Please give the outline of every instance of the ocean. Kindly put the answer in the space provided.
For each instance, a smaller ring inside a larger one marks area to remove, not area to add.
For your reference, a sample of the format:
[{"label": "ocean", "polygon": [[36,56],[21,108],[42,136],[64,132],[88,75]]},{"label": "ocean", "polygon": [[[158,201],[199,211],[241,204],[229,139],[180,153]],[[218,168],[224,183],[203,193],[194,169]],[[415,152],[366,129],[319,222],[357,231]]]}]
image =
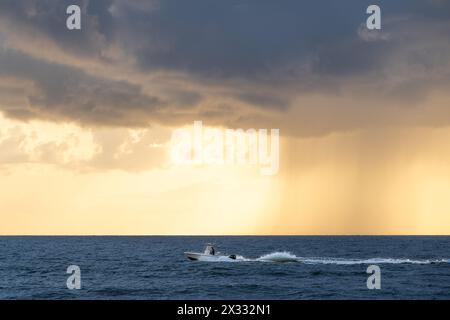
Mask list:
[{"label": "ocean", "polygon": [[[450,237],[412,236],[242,236],[156,236],[116,237],[0,237],[0,299],[177,299],[186,300],[209,299],[450,299]],[[201,252],[208,241],[214,243],[218,251],[236,255],[236,260],[224,258],[217,261],[189,261],[182,252],[189,251]],[[69,276],[66,272],[70,264],[80,267],[81,290],[68,290],[66,283]],[[367,278],[372,275],[366,272],[369,265],[377,265],[380,269],[381,289],[367,289]]]}]

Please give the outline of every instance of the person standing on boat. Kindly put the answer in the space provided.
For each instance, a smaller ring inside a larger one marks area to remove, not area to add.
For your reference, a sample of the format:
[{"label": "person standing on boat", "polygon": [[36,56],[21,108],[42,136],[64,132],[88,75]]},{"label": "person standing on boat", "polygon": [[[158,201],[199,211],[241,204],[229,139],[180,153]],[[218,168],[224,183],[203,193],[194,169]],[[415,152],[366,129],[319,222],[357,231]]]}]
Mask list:
[{"label": "person standing on boat", "polygon": [[211,255],[215,255],[215,250],[213,245],[211,244],[207,244],[206,248],[205,249],[204,254]]}]

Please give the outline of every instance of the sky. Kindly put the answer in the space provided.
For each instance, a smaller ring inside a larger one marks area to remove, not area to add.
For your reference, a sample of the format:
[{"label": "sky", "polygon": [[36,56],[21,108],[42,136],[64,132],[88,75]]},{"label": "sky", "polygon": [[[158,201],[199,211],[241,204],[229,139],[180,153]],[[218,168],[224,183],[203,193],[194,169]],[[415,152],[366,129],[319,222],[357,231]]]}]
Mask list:
[{"label": "sky", "polygon": [[[142,235],[253,234],[257,235],[402,234],[450,234],[450,2],[445,0],[344,1],[194,0],[2,0],[0,6],[0,235]],[[253,165],[175,165],[171,159],[171,137],[177,129],[189,127],[201,120],[205,127],[220,129],[279,129],[280,141],[279,172],[266,177]],[[81,7],[82,30],[66,29],[66,8],[74,3]],[[379,4],[382,14],[382,30],[367,30],[367,8],[370,4]]]}]

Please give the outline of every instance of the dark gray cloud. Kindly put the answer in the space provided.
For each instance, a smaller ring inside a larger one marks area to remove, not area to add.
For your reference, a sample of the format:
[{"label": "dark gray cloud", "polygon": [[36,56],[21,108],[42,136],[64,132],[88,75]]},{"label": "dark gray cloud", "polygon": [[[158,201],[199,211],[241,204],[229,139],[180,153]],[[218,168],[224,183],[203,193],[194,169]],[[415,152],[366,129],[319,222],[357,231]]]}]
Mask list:
[{"label": "dark gray cloud", "polygon": [[143,93],[140,87],[123,81],[107,80],[90,76],[82,71],[66,66],[48,63],[34,59],[15,51],[5,50],[0,53],[0,77],[12,77],[25,83],[30,82],[30,87],[20,92],[28,103],[28,105],[3,105],[5,114],[18,118],[33,118],[42,115],[52,119],[75,120],[84,123],[97,123],[111,125],[148,125],[148,119],[146,115],[157,112],[166,103],[158,97],[147,95]]},{"label": "dark gray cloud", "polygon": [[[373,1],[364,0],[336,1],[305,1],[287,0],[282,2],[253,0],[217,1],[200,0],[192,1],[165,0],[160,2],[155,10],[141,14],[137,13],[133,15],[136,23],[128,24],[129,15],[121,18],[117,24],[125,25],[129,33],[139,40],[125,47],[138,58],[139,67],[150,70],[162,68],[167,69],[183,70],[211,77],[242,77],[254,80],[262,80],[272,73],[277,67],[290,66],[312,63],[312,68],[323,74],[360,74],[381,66],[382,58],[395,48],[395,43],[384,42],[376,44],[361,40],[356,31],[367,17],[365,10]],[[441,19],[450,19],[450,15],[445,13],[450,5],[420,0],[416,1],[379,1],[383,11],[383,19],[399,16],[411,16],[406,22],[414,30],[414,18],[427,19],[431,22]],[[389,33],[394,25],[386,23],[384,32]],[[297,76],[306,76],[297,70]],[[271,79],[275,82],[280,79]]]},{"label": "dark gray cloud", "polygon": [[[189,1],[173,0],[89,0],[5,0],[0,3],[0,49],[0,76],[19,78],[34,85],[32,89],[24,90],[29,106],[18,105],[11,92],[3,94],[8,88],[0,86],[0,92],[8,102],[0,105],[6,115],[18,117],[38,117],[75,120],[82,122],[115,125],[144,125],[153,121],[173,124],[205,117],[215,123],[252,122],[262,118],[269,111],[289,114],[290,110],[298,108],[298,116],[309,117],[311,126],[322,120],[323,108],[319,113],[295,104],[302,95],[353,95],[358,98],[366,96],[375,97],[374,92],[383,98],[383,104],[405,104],[422,99],[432,90],[448,85],[450,49],[450,2],[440,0],[376,1],[382,7],[383,31],[368,32],[363,26],[367,17],[365,10],[373,1],[365,0],[331,1],[327,0],[307,1],[232,0],[222,1],[198,0]],[[65,7],[76,2],[83,8],[83,31],[69,32],[65,27]],[[32,36],[52,45],[56,48],[30,50],[25,44]],[[147,77],[153,75],[163,75],[157,83]],[[342,127],[331,122],[325,131]],[[102,66],[96,72],[90,66],[94,63]],[[288,121],[295,121],[288,115]]]},{"label": "dark gray cloud", "polygon": [[[0,19],[8,23],[10,30],[4,30],[7,32],[33,32],[40,33],[51,39],[59,46],[65,50],[81,56],[85,56],[94,55],[101,56],[101,52],[114,38],[113,33],[114,31],[113,22],[106,10],[111,5],[112,1],[104,0],[96,1],[56,0],[29,0],[11,1],[7,0],[0,3]],[[82,31],[70,32],[65,28],[67,16],[66,11],[67,7],[73,4],[80,5],[84,13],[82,21]]]}]

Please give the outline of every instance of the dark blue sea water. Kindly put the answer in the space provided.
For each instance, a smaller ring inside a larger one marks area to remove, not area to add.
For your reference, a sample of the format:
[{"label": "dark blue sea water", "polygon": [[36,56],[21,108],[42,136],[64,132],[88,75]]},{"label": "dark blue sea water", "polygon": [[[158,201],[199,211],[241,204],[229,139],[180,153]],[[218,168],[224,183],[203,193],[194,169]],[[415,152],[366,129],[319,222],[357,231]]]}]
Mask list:
[{"label": "dark blue sea water", "polygon": [[[450,299],[450,237],[242,237],[150,237],[0,237],[0,299]],[[183,251],[202,251],[205,242],[214,242],[220,252],[239,255],[237,260],[215,262],[189,261],[183,256]],[[67,277],[66,270],[69,265],[78,265],[81,269],[81,290],[68,290],[66,286]],[[368,290],[366,284],[368,275],[365,270],[373,263],[381,268],[381,290]]]}]

